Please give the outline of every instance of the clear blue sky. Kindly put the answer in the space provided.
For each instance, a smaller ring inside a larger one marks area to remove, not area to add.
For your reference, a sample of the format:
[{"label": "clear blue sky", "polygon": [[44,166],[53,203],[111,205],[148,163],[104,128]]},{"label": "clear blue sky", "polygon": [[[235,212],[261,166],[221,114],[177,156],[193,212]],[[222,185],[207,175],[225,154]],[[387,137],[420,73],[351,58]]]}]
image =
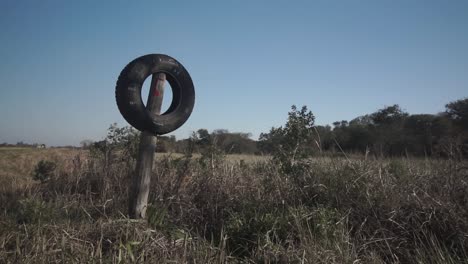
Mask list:
[{"label": "clear blue sky", "polygon": [[306,105],[315,113],[317,124],[330,124],[337,120],[346,120],[375,111],[387,105],[398,104],[410,114],[443,112],[445,103],[468,96],[468,1],[378,1],[374,0],[362,1],[133,1],[42,1],[0,0],[0,142],[15,143],[19,141],[45,143],[49,145],[78,145],[82,139],[102,140],[111,122],[127,125],[117,109],[114,96],[115,82],[122,68],[136,57],[150,53],[168,54],[181,62],[188,70],[194,82],[197,96],[194,111],[188,122],[174,133],[179,139],[189,136],[191,131],[201,128],[251,132],[254,138],[273,127],[284,124],[291,105]]}]

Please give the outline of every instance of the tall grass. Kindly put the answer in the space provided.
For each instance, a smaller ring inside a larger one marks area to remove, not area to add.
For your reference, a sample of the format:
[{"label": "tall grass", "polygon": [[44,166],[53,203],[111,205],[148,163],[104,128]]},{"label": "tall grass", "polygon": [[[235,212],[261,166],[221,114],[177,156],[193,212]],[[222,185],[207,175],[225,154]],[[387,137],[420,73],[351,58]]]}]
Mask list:
[{"label": "tall grass", "polygon": [[[36,160],[28,172],[18,169],[16,173],[28,173],[29,182],[12,188],[2,188],[0,195],[0,263],[96,262],[117,263],[139,262],[156,263],[418,263],[467,263],[468,235],[468,164],[447,160],[407,159],[367,160],[363,158],[315,157],[299,169],[285,173],[279,164],[267,159],[249,160],[245,157],[232,160],[222,156],[204,156],[189,158],[174,155],[157,159],[152,177],[147,221],[127,219],[128,186],[133,172],[134,161],[117,156],[103,159],[78,153],[65,159],[54,158],[57,167],[46,182],[32,181],[32,174]],[[11,176],[15,167],[24,166],[23,162],[16,163],[12,158],[8,164]],[[18,154],[18,160],[31,159],[24,154]],[[3,177],[0,181],[4,185],[12,179]]]}]

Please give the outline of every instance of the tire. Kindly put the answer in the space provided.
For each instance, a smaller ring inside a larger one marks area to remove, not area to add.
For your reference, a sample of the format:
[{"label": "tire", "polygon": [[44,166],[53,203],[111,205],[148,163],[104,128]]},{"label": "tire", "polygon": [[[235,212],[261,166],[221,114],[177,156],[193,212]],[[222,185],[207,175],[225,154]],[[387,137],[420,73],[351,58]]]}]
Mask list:
[{"label": "tire", "polygon": [[[176,60],[167,55],[157,54],[149,54],[138,58],[129,63],[121,72],[116,85],[116,99],[119,110],[127,122],[138,130],[151,132],[152,134],[161,135],[174,131],[185,123],[191,114],[194,106],[195,98],[194,86],[191,77],[185,68]],[[150,113],[146,108],[141,97],[141,91],[145,79],[155,73],[165,73],[167,80],[171,86],[173,97],[169,109],[161,115],[155,115]]]}]

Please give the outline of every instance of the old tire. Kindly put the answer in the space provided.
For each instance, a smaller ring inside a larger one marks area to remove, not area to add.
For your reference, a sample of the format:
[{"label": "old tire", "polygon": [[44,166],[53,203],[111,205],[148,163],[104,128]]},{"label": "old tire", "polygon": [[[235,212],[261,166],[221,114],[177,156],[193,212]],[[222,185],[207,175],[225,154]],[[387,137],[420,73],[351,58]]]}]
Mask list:
[{"label": "old tire", "polygon": [[[185,68],[176,60],[167,55],[157,54],[149,54],[138,58],[129,63],[121,72],[116,85],[116,99],[119,110],[127,122],[140,131],[148,131],[156,135],[162,135],[174,131],[185,123],[189,117],[193,109],[195,98],[194,86],[191,77]],[[167,80],[171,86],[173,97],[172,101],[168,110],[160,115],[154,115],[147,110],[142,100],[141,93],[142,87],[145,79],[155,73],[165,73]]]}]

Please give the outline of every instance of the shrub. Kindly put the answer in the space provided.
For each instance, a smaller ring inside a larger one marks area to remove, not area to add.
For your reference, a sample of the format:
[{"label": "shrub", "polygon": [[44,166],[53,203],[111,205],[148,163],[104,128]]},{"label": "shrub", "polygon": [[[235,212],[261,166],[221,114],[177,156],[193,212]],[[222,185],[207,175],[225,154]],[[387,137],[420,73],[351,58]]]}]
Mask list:
[{"label": "shrub", "polygon": [[56,168],[56,164],[55,162],[44,160],[40,160],[42,161],[39,161],[34,170],[33,177],[34,180],[37,180],[43,183],[49,180],[53,174]]}]

